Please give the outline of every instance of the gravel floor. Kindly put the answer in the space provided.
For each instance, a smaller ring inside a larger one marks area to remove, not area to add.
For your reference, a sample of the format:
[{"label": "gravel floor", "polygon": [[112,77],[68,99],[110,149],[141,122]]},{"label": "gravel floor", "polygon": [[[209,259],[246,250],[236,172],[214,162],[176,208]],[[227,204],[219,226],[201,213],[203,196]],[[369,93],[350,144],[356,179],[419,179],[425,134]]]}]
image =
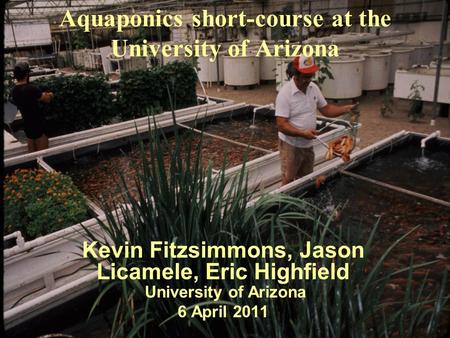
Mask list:
[{"label": "gravel floor", "polygon": [[[443,137],[450,137],[450,119],[438,117],[435,122],[435,126],[430,125],[432,106],[431,102],[424,105],[425,117],[416,123],[409,122],[408,118],[409,100],[394,99],[394,114],[387,117],[382,117],[380,113],[380,107],[383,101],[383,97],[377,92],[365,94],[359,99],[361,115],[360,120],[362,124],[359,134],[361,140],[360,147],[365,147],[402,130],[414,131],[424,133],[429,133],[435,130],[440,130]],[[235,90],[231,87],[217,86],[216,84],[211,87],[206,89],[208,95],[223,98],[234,100],[236,102],[242,102],[260,104],[266,104],[275,102],[277,93],[275,87],[275,83],[268,83],[252,89],[244,88]],[[197,93],[202,94],[203,92],[199,85]],[[330,100],[329,103],[335,103]]]}]

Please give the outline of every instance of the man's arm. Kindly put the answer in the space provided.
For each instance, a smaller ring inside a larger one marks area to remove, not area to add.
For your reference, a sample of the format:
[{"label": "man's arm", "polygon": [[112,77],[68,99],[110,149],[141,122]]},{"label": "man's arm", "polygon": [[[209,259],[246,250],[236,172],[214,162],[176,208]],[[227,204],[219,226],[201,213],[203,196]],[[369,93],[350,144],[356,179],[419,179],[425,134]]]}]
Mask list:
[{"label": "man's arm", "polygon": [[331,104],[328,104],[323,107],[319,109],[320,113],[326,117],[332,118],[337,117],[343,114],[351,112],[351,111],[354,106],[355,105],[349,105],[339,106]]},{"label": "man's arm", "polygon": [[277,116],[276,118],[276,122],[278,130],[279,131],[288,136],[302,137],[308,139],[312,139],[316,138],[316,131],[311,129],[300,129],[293,126],[288,122],[288,118]]}]

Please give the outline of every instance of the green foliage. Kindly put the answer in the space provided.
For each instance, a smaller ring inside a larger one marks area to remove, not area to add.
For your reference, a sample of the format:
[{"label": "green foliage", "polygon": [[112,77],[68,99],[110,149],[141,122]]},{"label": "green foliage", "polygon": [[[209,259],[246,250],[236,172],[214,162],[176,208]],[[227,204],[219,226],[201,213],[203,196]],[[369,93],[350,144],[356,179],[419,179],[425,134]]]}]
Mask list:
[{"label": "green foliage", "polygon": [[54,99],[48,104],[41,105],[46,118],[56,125],[57,131],[50,134],[64,134],[98,127],[108,123],[113,118],[118,116],[123,120],[128,120],[133,118],[147,116],[149,111],[157,114],[170,108],[169,99],[173,100],[175,109],[180,109],[197,104],[196,89],[196,82],[197,78],[191,63],[176,61],[162,67],[157,67],[151,70],[139,70],[122,73],[118,88],[117,100],[113,102],[113,97],[110,91],[110,87],[103,75],[98,75],[86,77],[78,75],[63,77],[53,77],[37,80],[32,82],[43,90],[48,90],[54,92]]},{"label": "green foliage", "polygon": [[72,33],[72,40],[73,48],[76,49],[82,49],[89,48],[90,46],[90,40],[89,33],[87,33],[82,30],[78,30],[74,32],[76,33]]},{"label": "green foliage", "polygon": [[131,39],[131,42],[135,44],[142,44],[144,39],[148,39],[148,37],[149,33],[148,28],[143,27],[139,27],[134,34]]},{"label": "green foliage", "polygon": [[329,65],[329,61],[328,57],[324,56],[325,57],[315,57],[315,63],[319,66],[319,70],[317,74],[317,80],[319,87],[320,87],[327,78],[332,79],[334,79],[331,69]]},{"label": "green foliage", "polygon": [[412,84],[410,88],[411,91],[408,97],[408,98],[412,100],[410,105],[410,109],[408,113],[408,116],[411,122],[416,122],[416,121],[424,116],[423,111],[423,103],[421,93],[425,90],[424,86],[419,83],[417,79]]},{"label": "green foliage", "polygon": [[120,81],[118,85],[117,104],[117,110],[122,120],[127,120],[138,117],[146,116],[149,109],[158,113],[162,111],[162,100],[165,89],[162,85],[164,81],[160,73],[160,72],[152,70],[133,70],[135,71],[124,72],[121,74]]},{"label": "green foliage", "polygon": [[[179,259],[161,254],[151,259],[146,249],[152,241],[166,241],[189,246],[205,243],[210,246],[284,246],[300,267],[304,265],[298,254],[308,240],[314,245],[334,245],[351,244],[350,235],[330,226],[333,217],[305,200],[280,194],[267,194],[252,204],[253,194],[247,190],[247,180],[244,170],[232,177],[225,177],[225,165],[219,173],[213,174],[211,167],[203,170],[201,145],[180,137],[175,128],[176,142],[170,155],[170,169],[166,171],[162,151],[164,139],[158,131],[150,135],[149,156],[141,142],[142,159],[136,178],[137,194],[128,193],[119,202],[128,205],[120,208],[124,222],[117,220],[114,208],[106,208],[107,222],[101,224],[104,235],[95,234],[86,229],[88,238],[100,244],[119,247],[127,243],[144,247],[144,258],[108,257],[108,261],[118,267],[173,267],[176,262],[192,269],[199,282],[181,279],[168,281],[163,279],[115,280],[108,282],[95,305],[113,289],[120,291],[111,334],[115,337],[147,337],[150,331],[154,337],[384,337],[398,336],[401,328],[404,337],[433,336],[443,308],[448,298],[445,292],[446,279],[435,300],[421,298],[408,291],[408,300],[399,307],[389,307],[383,304],[383,291],[387,282],[400,271],[384,274],[383,261],[408,233],[398,240],[379,257],[369,257],[377,226],[364,241],[365,257],[350,261],[350,275],[348,280],[291,279],[287,285],[281,285],[275,281],[257,280],[252,272],[256,262],[263,263],[287,264],[286,259],[241,257],[228,259],[221,257],[210,259],[224,267],[233,264],[251,271],[245,280],[223,278],[213,281],[206,278],[205,259]],[[168,298],[148,299],[144,288],[155,286],[162,289],[168,285],[177,289],[202,288],[206,286],[228,290],[243,285],[246,291],[253,285],[263,289],[267,286],[276,290],[289,288],[306,290],[307,299],[262,297],[222,298],[223,303],[267,307],[268,318],[233,318],[202,321],[198,318],[181,318],[177,316],[178,305],[216,307],[216,302],[191,299]],[[346,261],[339,257],[318,259],[318,266],[329,266],[333,260],[340,267]],[[195,156],[182,158],[186,150],[196,149]],[[429,323],[430,330],[421,336],[418,329]],[[426,306],[433,306],[433,311],[426,310]],[[124,177],[121,183],[127,191]],[[99,262],[92,256],[93,263]]]},{"label": "green foliage", "polygon": [[8,233],[19,230],[28,238],[32,238],[50,233],[63,228],[79,223],[87,218],[87,205],[84,197],[74,185],[70,177],[61,174],[56,172],[50,173],[43,170],[17,169],[13,174],[6,176],[4,183],[5,221],[5,233]]},{"label": "green foliage", "polygon": [[108,123],[115,114],[110,88],[103,75],[98,75],[86,77],[79,75],[59,77],[53,77],[37,80],[32,83],[44,90],[51,90],[54,94],[54,99],[48,104],[43,104],[42,108],[47,119],[54,121],[58,129],[58,134],[64,134],[84,130],[101,126]]},{"label": "green foliage", "polygon": [[[193,67],[192,63],[184,61],[175,61],[161,67],[160,69],[162,76],[165,80],[170,92],[170,96],[173,103],[173,109],[180,109],[197,104],[196,89],[196,84],[197,76]],[[164,105],[165,109],[171,109],[172,106],[166,91],[165,90]]]},{"label": "green foliage", "polygon": [[150,70],[139,70],[122,73],[119,84],[117,102],[118,111],[122,120],[126,120],[133,118],[146,116],[150,110],[157,113],[171,108],[169,101],[169,92],[175,109],[180,109],[197,104],[196,91],[196,83],[197,77],[192,65],[186,62],[175,61],[161,67],[157,67]]}]

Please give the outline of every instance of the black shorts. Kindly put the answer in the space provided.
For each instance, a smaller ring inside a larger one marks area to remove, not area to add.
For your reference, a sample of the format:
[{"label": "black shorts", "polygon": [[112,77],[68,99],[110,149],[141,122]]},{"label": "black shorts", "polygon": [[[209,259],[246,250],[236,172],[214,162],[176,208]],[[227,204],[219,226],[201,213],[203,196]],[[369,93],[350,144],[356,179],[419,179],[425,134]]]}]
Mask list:
[{"label": "black shorts", "polygon": [[24,131],[28,139],[37,139],[39,138],[46,133],[45,130],[44,126],[40,124],[37,124],[31,127],[26,127],[25,126]]}]

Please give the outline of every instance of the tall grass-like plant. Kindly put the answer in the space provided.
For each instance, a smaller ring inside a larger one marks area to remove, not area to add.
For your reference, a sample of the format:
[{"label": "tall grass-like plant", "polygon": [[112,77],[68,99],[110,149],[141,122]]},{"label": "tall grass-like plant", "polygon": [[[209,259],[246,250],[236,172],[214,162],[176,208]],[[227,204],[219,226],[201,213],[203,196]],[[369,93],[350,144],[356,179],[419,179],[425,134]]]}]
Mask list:
[{"label": "tall grass-like plant", "polygon": [[[350,280],[292,280],[286,286],[273,281],[255,280],[251,272],[246,280],[224,279],[213,281],[207,280],[205,274],[205,261],[201,259],[181,260],[182,265],[190,267],[199,278],[198,282],[182,280],[163,281],[153,280],[109,281],[100,294],[96,304],[113,289],[119,290],[112,333],[114,337],[307,337],[418,337],[423,333],[432,336],[438,335],[438,325],[447,297],[445,289],[446,278],[435,296],[416,294],[410,287],[407,299],[399,299],[398,304],[383,304],[383,291],[391,276],[415,269],[414,264],[400,271],[383,273],[383,262],[392,249],[408,234],[397,240],[381,257],[369,259],[376,227],[365,242],[366,258],[351,261]],[[245,170],[233,177],[225,177],[225,165],[219,173],[214,174],[211,168],[202,168],[201,144],[193,144],[191,139],[181,138],[175,128],[176,143],[171,152],[169,170],[165,169],[162,148],[165,142],[164,135],[158,131],[151,132],[148,148],[141,143],[142,163],[136,178],[138,190],[137,199],[127,192],[121,202],[127,205],[120,208],[124,220],[118,221],[113,208],[106,210],[107,224],[102,224],[105,238],[87,231],[87,238],[108,245],[121,246],[126,242],[148,248],[151,241],[166,241],[186,245],[241,245],[246,246],[283,245],[299,265],[303,264],[298,254],[308,240],[315,244],[349,244],[349,234],[331,229],[332,217],[302,199],[280,194],[266,195],[251,203],[254,197],[247,188]],[[306,299],[255,298],[221,299],[224,304],[267,306],[267,318],[231,318],[207,320],[180,318],[176,315],[178,305],[193,306],[200,303],[205,307],[218,305],[205,299],[147,299],[144,287],[153,285],[164,288],[167,284],[174,288],[196,288],[206,286],[227,290],[244,285],[246,289],[253,285],[260,287],[306,289]],[[142,259],[108,258],[108,263],[114,263],[117,267],[174,266],[177,260],[161,257],[151,259],[145,255]],[[273,262],[280,266],[287,264],[286,260],[241,258],[228,260],[221,258],[214,258],[225,267],[233,263],[253,271],[255,262]],[[189,154],[193,146],[197,156],[189,157],[180,156],[187,150]],[[324,259],[317,262],[328,267],[331,259]],[[336,258],[337,266],[344,262],[342,258]],[[151,154],[147,160],[147,150]]]}]

